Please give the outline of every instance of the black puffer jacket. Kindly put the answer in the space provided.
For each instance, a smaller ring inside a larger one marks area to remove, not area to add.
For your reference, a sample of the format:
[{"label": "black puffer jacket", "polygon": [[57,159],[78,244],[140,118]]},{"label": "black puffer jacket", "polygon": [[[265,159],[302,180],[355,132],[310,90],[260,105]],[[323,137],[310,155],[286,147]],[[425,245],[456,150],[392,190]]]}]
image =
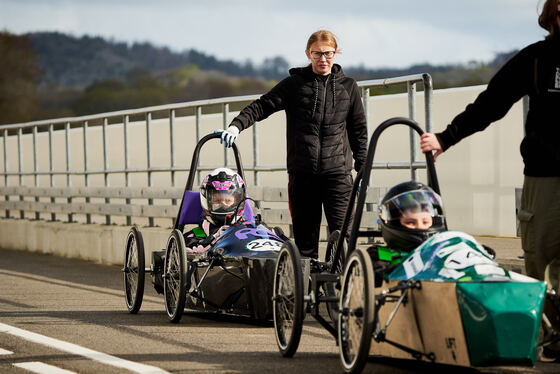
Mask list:
[{"label": "black puffer jacket", "polygon": [[525,95],[529,95],[530,103],[525,128],[525,136],[520,147],[525,166],[524,174],[528,176],[541,177],[560,176],[560,37],[535,43],[523,49],[505,64],[490,81],[486,90],[481,93],[474,102],[466,107],[465,111],[455,117],[445,131],[436,134],[444,151],[464,138],[478,131],[484,130],[489,124],[504,117],[514,103]]},{"label": "black puffer jacket", "polygon": [[357,84],[353,79],[344,76],[342,69],[339,65],[334,64],[330,75],[324,77],[314,74],[310,66],[290,69],[290,76],[283,80],[267,93],[244,108],[231,124],[242,130],[280,110],[285,110],[287,119],[287,168],[289,173],[300,172],[318,174],[346,174],[352,170],[352,154],[355,161],[355,167],[358,171],[365,162],[367,150],[367,124]]}]

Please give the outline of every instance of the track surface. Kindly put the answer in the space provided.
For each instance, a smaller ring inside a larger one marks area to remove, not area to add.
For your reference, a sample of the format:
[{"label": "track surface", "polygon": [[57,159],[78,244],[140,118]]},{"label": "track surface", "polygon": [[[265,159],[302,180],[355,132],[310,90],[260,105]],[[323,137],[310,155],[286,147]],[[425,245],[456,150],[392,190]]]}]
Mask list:
[{"label": "track surface", "polygon": [[[32,364],[31,368],[44,372],[45,365],[76,373],[115,373],[126,372],[125,367],[140,372],[206,373],[211,372],[246,373],[276,372],[281,373],[341,373],[341,368],[334,339],[313,320],[306,319],[299,350],[293,359],[283,359],[278,352],[272,323],[256,323],[244,318],[186,313],[179,324],[168,323],[162,296],[155,293],[147,276],[145,297],[140,314],[128,315],[124,302],[120,267],[95,264],[90,262],[33,253],[0,249],[0,373],[29,373],[26,365]],[[429,364],[410,360],[388,360],[371,357],[363,373],[449,373],[560,373],[560,364],[540,363],[534,368],[497,368],[477,370]]]}]

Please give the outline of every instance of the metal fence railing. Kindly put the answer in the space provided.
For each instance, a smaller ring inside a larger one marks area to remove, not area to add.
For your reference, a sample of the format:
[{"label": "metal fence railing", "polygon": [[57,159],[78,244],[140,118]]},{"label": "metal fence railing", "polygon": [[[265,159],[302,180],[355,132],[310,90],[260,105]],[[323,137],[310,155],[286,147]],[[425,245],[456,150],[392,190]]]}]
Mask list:
[{"label": "metal fence railing", "polygon": [[[166,172],[170,174],[170,186],[175,187],[175,176],[178,171],[189,171],[190,165],[177,165],[175,155],[175,127],[178,116],[190,116],[194,118],[193,136],[198,140],[205,134],[201,134],[201,123],[206,115],[203,111],[215,113],[221,111],[223,127],[228,127],[232,106],[241,107],[245,103],[257,99],[261,95],[249,95],[156,106],[76,117],[62,118],[4,125],[0,125],[1,142],[3,149],[3,168],[0,172],[0,186],[8,187],[14,185],[13,179],[17,179],[17,186],[25,186],[24,177],[33,177],[33,187],[55,187],[55,176],[66,176],[66,187],[72,187],[72,176],[82,176],[85,187],[90,186],[90,175],[102,175],[105,187],[109,187],[109,174],[123,174],[125,187],[130,187],[130,175],[134,173],[143,173],[147,176],[146,187],[152,187],[152,173]],[[369,124],[370,89],[401,85],[406,85],[408,96],[408,117],[415,120],[416,113],[415,96],[419,82],[423,85],[424,96],[426,132],[432,129],[432,80],[429,74],[418,74],[400,77],[362,81],[358,82],[361,92],[365,111]],[[167,119],[169,127],[169,166],[153,166],[151,161],[153,153],[151,127],[156,118]],[[146,163],[144,167],[130,167],[129,127],[131,119],[141,118],[145,127],[146,143],[145,147]],[[115,124],[123,126],[123,167],[108,167],[108,128]],[[411,169],[412,179],[417,179],[416,170],[425,167],[425,162],[416,160],[415,136],[411,130],[410,147],[410,162],[394,162],[374,163],[373,168]],[[93,169],[89,167],[88,153],[91,156],[89,133],[90,126],[102,126],[102,151],[95,154],[102,159],[102,167]],[[253,146],[253,165],[245,165],[245,170],[253,172],[253,185],[259,186],[261,173],[285,170],[285,165],[264,165],[260,162],[259,147]],[[82,132],[83,169],[71,169],[71,158],[77,157],[72,152],[72,144],[70,140],[70,129],[80,128]],[[65,168],[55,168],[53,139],[56,133],[64,135]],[[36,141],[39,132],[48,132],[48,147],[40,151]],[[23,170],[23,155],[33,156],[33,170]],[[22,140],[24,133],[32,135],[31,149],[25,149]],[[259,126],[252,126],[253,145],[259,143]],[[197,171],[211,170],[217,166],[204,164],[201,157]],[[15,140],[17,144],[17,154],[8,153],[8,142]],[[39,176],[48,177],[48,186],[39,186]],[[229,165],[229,152],[224,148],[224,164]],[[48,168],[39,168],[40,160],[48,160]],[[72,213],[67,213],[68,222],[73,222]],[[106,215],[106,224],[111,223],[111,216]],[[91,223],[89,212],[86,216],[86,223]],[[67,197],[67,203],[72,205],[72,197]],[[5,216],[11,218],[10,211],[6,210]],[[55,213],[51,213],[51,221],[56,219]],[[56,199],[51,196],[50,201],[53,205]],[[35,218],[40,219],[39,212],[35,212]],[[24,218],[24,212],[20,210],[20,218]],[[8,201],[11,196],[5,195],[4,199]],[[109,202],[110,197],[105,197],[105,203]],[[24,196],[19,196],[20,201],[24,201]],[[130,204],[130,199],[126,198],[126,204]],[[17,164],[17,171],[11,166]],[[35,197],[35,202],[39,202],[39,197]],[[153,200],[149,199],[149,204],[153,205]],[[18,162],[11,161],[14,156]]]}]

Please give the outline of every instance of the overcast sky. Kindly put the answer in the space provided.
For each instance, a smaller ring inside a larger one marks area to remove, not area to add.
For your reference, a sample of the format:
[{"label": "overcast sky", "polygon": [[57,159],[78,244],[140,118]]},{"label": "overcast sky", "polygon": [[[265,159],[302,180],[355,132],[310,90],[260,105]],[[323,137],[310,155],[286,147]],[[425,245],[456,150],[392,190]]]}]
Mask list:
[{"label": "overcast sky", "polygon": [[537,25],[538,13],[544,0],[469,0],[465,1],[445,0],[330,0],[316,1],[294,0],[41,0],[0,0],[0,28],[18,34],[35,31],[58,31],[78,35],[101,36],[126,43],[148,41],[158,46],[166,46],[175,51],[182,51],[193,48],[221,59],[232,59],[242,63],[248,59],[259,65],[267,57],[282,56],[293,65],[307,64],[304,51],[308,36],[317,29],[325,28],[335,32],[343,53],[336,60],[344,66],[389,67],[404,67],[423,62],[438,64],[491,60],[495,53],[518,49],[543,38],[546,32]]}]

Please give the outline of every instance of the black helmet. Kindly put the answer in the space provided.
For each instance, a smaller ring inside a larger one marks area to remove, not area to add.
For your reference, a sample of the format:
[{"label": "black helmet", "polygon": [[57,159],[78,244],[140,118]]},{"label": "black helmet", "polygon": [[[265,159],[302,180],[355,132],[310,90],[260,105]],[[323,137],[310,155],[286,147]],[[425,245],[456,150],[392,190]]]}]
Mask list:
[{"label": "black helmet", "polygon": [[[395,249],[406,251],[410,251],[418,246],[430,237],[436,233],[447,229],[441,198],[432,188],[422,183],[414,181],[409,181],[397,185],[391,188],[386,194],[378,207],[379,219],[382,235],[388,246]],[[418,228],[411,228],[404,225],[409,216],[419,216],[424,218],[426,227]]]},{"label": "black helmet", "polygon": [[229,168],[218,168],[209,173],[204,179],[200,188],[201,205],[207,219],[215,225],[223,225],[235,223],[241,218],[244,210],[245,204],[241,203],[244,199],[246,195],[245,183],[239,175]]}]

